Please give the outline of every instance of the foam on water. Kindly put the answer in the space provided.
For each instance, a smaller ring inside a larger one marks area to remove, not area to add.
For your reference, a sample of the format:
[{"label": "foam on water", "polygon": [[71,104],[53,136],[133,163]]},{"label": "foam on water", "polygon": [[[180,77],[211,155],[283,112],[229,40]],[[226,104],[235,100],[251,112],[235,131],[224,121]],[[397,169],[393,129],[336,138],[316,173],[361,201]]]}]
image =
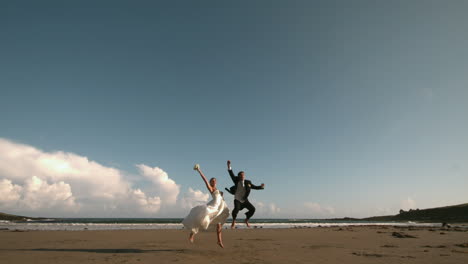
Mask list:
[{"label": "foam on water", "polygon": [[[25,222],[2,222],[0,224],[0,229],[21,230],[52,230],[56,231],[61,230],[73,231],[92,230],[137,230],[160,229],[182,229],[183,225],[179,223],[77,223],[69,223]],[[440,227],[441,223],[419,223],[409,222],[405,223],[385,222],[312,222],[290,223],[273,222],[265,223],[266,222],[260,223],[251,223],[252,228],[306,228],[329,227],[363,226],[389,226]],[[244,224],[240,223],[236,226],[241,229],[246,228]],[[229,228],[230,224],[226,223],[224,227]]]}]

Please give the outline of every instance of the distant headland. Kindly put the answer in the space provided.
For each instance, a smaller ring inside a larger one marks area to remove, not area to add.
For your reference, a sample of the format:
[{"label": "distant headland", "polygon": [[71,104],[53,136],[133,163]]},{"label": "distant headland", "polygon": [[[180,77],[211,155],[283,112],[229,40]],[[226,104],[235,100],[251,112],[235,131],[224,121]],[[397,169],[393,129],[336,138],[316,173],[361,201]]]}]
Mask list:
[{"label": "distant headland", "polygon": [[15,221],[25,221],[29,219],[34,220],[39,220],[44,218],[29,217],[16,215],[14,215],[8,214],[0,212],[0,220]]},{"label": "distant headland", "polygon": [[404,221],[427,222],[454,223],[468,223],[468,203],[462,204],[442,207],[423,209],[411,209],[407,211],[400,210],[399,214],[395,215],[380,216],[376,216],[364,218],[351,218],[347,217],[333,220],[363,221],[375,221],[382,222],[393,221],[400,222]]}]

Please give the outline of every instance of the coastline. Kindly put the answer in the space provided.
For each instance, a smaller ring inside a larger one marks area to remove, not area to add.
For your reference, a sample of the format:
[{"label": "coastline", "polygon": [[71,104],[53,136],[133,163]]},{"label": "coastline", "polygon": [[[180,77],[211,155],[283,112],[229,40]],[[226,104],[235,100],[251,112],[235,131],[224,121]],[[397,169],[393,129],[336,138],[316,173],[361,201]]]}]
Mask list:
[{"label": "coastline", "polygon": [[[43,231],[73,231],[92,230],[96,231],[101,230],[142,230],[183,229],[183,225],[179,221],[160,219],[147,220],[143,222],[134,220],[131,222],[118,219],[108,219],[104,220],[88,219],[50,219],[47,221],[19,221],[14,222],[0,221],[0,230]],[[435,223],[399,222],[343,221],[307,220],[294,221],[290,221],[278,219],[275,220],[269,219],[264,221],[258,220],[251,222],[252,229],[284,229],[307,228],[336,227],[373,226],[415,227],[424,227],[437,228],[442,227],[442,223]],[[468,223],[462,224],[450,226],[468,229]],[[246,229],[245,225],[241,223],[236,226],[237,229]],[[222,227],[227,230],[230,225],[229,221]]]}]

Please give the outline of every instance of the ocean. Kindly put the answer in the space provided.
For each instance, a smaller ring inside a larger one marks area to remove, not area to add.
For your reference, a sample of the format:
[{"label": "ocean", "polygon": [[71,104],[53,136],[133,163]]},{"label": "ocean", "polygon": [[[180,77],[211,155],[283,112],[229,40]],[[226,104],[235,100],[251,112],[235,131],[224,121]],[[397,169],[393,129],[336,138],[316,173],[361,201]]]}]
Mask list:
[{"label": "ocean", "polygon": [[[0,229],[17,230],[66,230],[71,231],[94,230],[129,230],[152,229],[183,229],[182,218],[52,218],[54,219],[31,220],[18,222],[0,221]],[[441,223],[392,222],[378,222],[360,221],[338,220],[295,219],[251,219],[250,223],[253,228],[303,228],[355,226],[372,225],[413,226],[440,227]],[[238,222],[237,227],[241,229],[246,227],[241,218]],[[230,228],[230,218],[223,228]]]}]

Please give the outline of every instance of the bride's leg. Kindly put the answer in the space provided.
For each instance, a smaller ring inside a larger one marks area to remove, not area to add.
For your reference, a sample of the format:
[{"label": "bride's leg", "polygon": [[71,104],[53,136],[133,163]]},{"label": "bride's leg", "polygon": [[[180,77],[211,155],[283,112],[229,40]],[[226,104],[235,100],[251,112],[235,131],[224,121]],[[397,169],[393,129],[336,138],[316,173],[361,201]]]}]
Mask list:
[{"label": "bride's leg", "polygon": [[218,242],[217,242],[220,247],[224,248],[224,246],[222,240],[222,226],[221,224],[217,224],[217,236]]},{"label": "bride's leg", "polygon": [[194,242],[194,238],[195,234],[194,232],[191,232],[189,236],[189,240],[192,244]]}]

